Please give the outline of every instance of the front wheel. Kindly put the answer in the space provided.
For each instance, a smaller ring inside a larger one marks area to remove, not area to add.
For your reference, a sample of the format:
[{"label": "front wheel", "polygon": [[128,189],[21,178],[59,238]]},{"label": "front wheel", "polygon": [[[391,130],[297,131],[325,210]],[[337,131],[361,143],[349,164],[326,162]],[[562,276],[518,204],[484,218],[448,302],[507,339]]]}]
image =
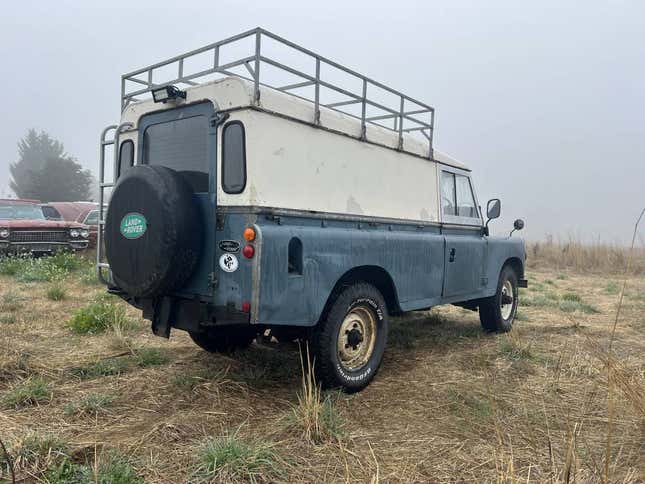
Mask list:
[{"label": "front wheel", "polygon": [[318,324],[311,339],[314,356],[314,370],[317,380],[326,388],[340,388],[348,392],[359,391],[369,384],[376,374],[381,363],[386,344],[388,327],[387,310],[383,297],[375,287],[366,283],[357,283],[344,289],[334,301],[325,319]]},{"label": "front wheel", "polygon": [[248,347],[253,341],[257,335],[257,329],[251,326],[224,326],[220,327],[210,328],[208,330],[197,332],[190,332],[189,335],[194,342],[203,349],[212,353],[224,353],[231,352]]},{"label": "front wheel", "polygon": [[505,266],[502,270],[499,279],[496,294],[493,296],[485,299],[480,303],[479,308],[480,322],[485,331],[492,332],[506,332],[510,331],[517,311],[518,301],[518,277],[514,269],[509,266]]}]

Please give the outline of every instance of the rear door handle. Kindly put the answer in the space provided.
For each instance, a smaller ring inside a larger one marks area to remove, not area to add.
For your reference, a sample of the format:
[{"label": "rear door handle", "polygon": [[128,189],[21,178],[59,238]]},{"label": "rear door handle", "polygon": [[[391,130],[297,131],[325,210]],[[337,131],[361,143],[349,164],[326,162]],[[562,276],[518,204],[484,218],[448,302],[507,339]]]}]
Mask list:
[{"label": "rear door handle", "polygon": [[449,262],[454,262],[455,260],[456,250],[455,248],[451,248],[449,252]]}]

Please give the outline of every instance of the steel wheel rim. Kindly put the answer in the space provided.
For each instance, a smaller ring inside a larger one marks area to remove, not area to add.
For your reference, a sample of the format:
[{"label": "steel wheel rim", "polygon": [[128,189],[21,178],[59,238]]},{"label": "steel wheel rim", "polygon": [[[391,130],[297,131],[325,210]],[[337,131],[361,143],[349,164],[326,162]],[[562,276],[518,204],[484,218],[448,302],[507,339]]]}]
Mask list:
[{"label": "steel wheel rim", "polygon": [[[512,284],[510,280],[506,280],[502,288],[500,302],[500,311],[501,315],[504,320],[508,320],[511,316],[514,308],[515,298]],[[511,298],[509,302],[507,298]],[[508,302],[503,302],[506,300]]]},{"label": "steel wheel rim", "polygon": [[356,370],[364,366],[372,356],[376,339],[376,320],[375,316],[371,310],[367,308],[359,306],[351,309],[342,322],[338,334],[337,347],[338,359],[340,364],[345,370],[352,371]]}]

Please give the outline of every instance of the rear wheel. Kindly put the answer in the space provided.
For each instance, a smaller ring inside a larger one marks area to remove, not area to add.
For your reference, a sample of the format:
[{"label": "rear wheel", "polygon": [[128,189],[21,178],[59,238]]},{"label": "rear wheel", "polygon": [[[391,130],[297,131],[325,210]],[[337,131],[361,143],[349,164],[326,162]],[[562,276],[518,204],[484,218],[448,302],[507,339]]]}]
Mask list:
[{"label": "rear wheel", "polygon": [[483,328],[489,332],[506,332],[510,331],[517,311],[518,301],[518,277],[514,269],[510,266],[505,266],[502,270],[499,279],[496,294],[493,296],[485,299],[480,303],[479,308],[480,321]]},{"label": "rear wheel", "polygon": [[257,334],[256,328],[249,326],[223,326],[218,328],[211,328],[207,330],[198,332],[190,332],[189,335],[194,342],[203,349],[211,353],[230,352],[248,347],[253,341]]},{"label": "rear wheel", "polygon": [[360,390],[369,384],[376,374],[381,363],[386,343],[388,326],[386,305],[382,296],[376,288],[366,283],[358,283],[344,289],[333,303],[326,317],[316,328],[310,342],[313,348],[314,358],[314,369],[317,380],[326,388],[340,387],[348,393]]}]

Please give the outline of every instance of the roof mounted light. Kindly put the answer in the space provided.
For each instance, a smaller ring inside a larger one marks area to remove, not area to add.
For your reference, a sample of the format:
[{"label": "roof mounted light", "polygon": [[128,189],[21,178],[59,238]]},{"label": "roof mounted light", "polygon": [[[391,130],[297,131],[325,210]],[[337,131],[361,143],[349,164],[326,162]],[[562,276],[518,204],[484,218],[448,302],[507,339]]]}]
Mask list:
[{"label": "roof mounted light", "polygon": [[162,87],[154,89],[152,91],[153,98],[155,103],[165,103],[171,100],[178,99],[176,98],[186,99],[186,92],[179,89],[173,85],[167,85]]}]

